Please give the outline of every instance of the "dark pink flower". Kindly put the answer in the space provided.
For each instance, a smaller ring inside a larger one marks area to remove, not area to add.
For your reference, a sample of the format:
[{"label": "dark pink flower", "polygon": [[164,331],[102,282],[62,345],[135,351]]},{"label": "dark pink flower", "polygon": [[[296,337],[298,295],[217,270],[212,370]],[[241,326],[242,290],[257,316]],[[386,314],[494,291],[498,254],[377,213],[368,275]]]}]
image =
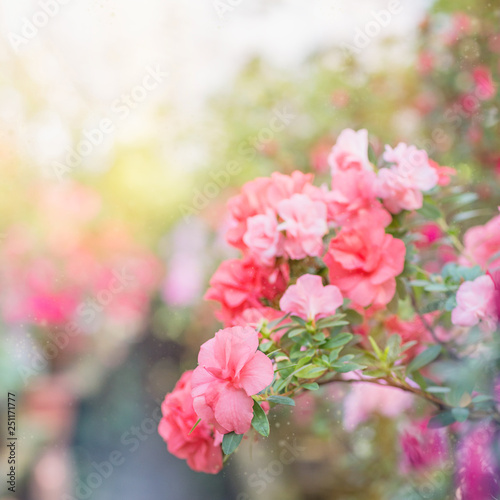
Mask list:
[{"label": "dark pink flower", "polygon": [[218,473],[222,468],[222,451],[220,445],[222,437],[213,427],[202,420],[192,432],[191,431],[198,419],[198,415],[194,411],[191,390],[193,371],[187,371],[182,376],[171,393],[167,394],[162,405],[162,412],[163,416],[159,423],[158,432],[167,444],[168,451],[179,458],[187,460],[188,464],[193,470],[213,474]]}]

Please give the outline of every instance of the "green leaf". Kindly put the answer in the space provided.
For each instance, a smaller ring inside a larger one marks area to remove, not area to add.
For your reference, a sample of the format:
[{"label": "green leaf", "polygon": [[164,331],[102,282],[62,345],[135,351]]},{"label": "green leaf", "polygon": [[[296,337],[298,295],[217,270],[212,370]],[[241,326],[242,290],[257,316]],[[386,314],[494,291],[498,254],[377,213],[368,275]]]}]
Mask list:
[{"label": "green leaf", "polygon": [[295,406],[295,404],[294,400],[288,397],[277,395],[272,395],[268,396],[267,401],[277,404],[279,404],[291,406]]},{"label": "green leaf", "polygon": [[257,401],[254,401],[253,410],[254,415],[252,419],[252,425],[257,432],[266,438],[269,434],[270,430],[269,422],[266,414]]},{"label": "green leaf", "polygon": [[441,345],[432,345],[412,360],[408,366],[407,373],[411,373],[412,372],[420,369],[433,361],[440,355],[441,351]]},{"label": "green leaf", "polygon": [[425,291],[432,292],[445,292],[449,290],[448,286],[444,284],[436,283],[431,283],[424,287]]},{"label": "green leaf", "polygon": [[459,213],[452,218],[453,222],[460,222],[467,221],[473,219],[477,217],[486,216],[491,216],[491,211],[490,209],[486,209],[482,208],[484,209],[476,209],[464,212]]},{"label": "green leaf", "polygon": [[490,401],[493,399],[491,396],[485,395],[478,395],[473,398],[472,397],[472,402],[475,403],[480,403]]},{"label": "green leaf", "polygon": [[347,309],[345,312],[345,318],[350,324],[355,325],[362,324],[364,320],[363,316],[359,313],[356,311],[352,309]]},{"label": "green leaf", "polygon": [[427,201],[424,201],[422,208],[416,211],[423,216],[425,218],[431,220],[437,220],[442,217],[441,210],[440,212],[439,208]]},{"label": "green leaf", "polygon": [[365,366],[352,362],[347,362],[347,363],[332,365],[333,368],[339,373],[344,373],[348,372],[365,368]]},{"label": "green leaf", "polygon": [[399,297],[397,293],[396,292],[390,302],[386,306],[389,311],[394,314],[397,314],[399,305]]},{"label": "green leaf", "polygon": [[452,408],[451,412],[456,421],[461,422],[462,422],[466,421],[469,415],[469,410],[466,408],[457,408]]},{"label": "green leaf", "polygon": [[353,337],[353,334],[346,332],[342,332],[337,335],[328,339],[325,344],[320,347],[323,349],[333,349],[344,345],[351,341]]},{"label": "green leaf", "polygon": [[319,377],[327,371],[328,370],[324,367],[320,367],[312,365],[309,365],[296,373],[297,378],[299,378],[310,379]]},{"label": "green leaf", "polygon": [[289,338],[292,338],[306,332],[306,331],[304,328],[300,327],[289,329],[287,333]]},{"label": "green leaf", "polygon": [[188,434],[189,436],[192,433],[201,421],[201,418],[199,418],[193,426]]},{"label": "green leaf", "polygon": [[399,297],[401,300],[405,300],[407,296],[407,289],[405,284],[405,280],[401,277],[397,277],[399,278],[396,278],[396,287],[397,293]]},{"label": "green leaf", "polygon": [[375,340],[370,336],[368,336],[368,339],[374,351],[378,358],[379,359],[381,360],[385,358],[384,354],[377,344]]},{"label": "green leaf", "polygon": [[435,394],[449,393],[451,389],[448,387],[431,386],[426,389],[427,392]]},{"label": "green leaf", "polygon": [[448,426],[456,422],[456,419],[452,412],[448,410],[440,413],[436,415],[430,419],[428,424],[428,428],[434,429]]},{"label": "green leaf", "polygon": [[224,435],[222,443],[222,449],[225,455],[229,455],[233,453],[239,445],[243,437],[243,434],[236,434],[233,432]]},{"label": "green leaf", "polygon": [[310,390],[314,391],[319,389],[319,387],[318,383],[314,382],[310,383],[306,383],[302,385],[302,387],[308,390]]},{"label": "green leaf", "polygon": [[294,322],[298,323],[302,326],[305,327],[307,325],[306,321],[302,318],[301,317],[292,315],[291,318]]},{"label": "green leaf", "polygon": [[413,280],[409,282],[409,285],[413,287],[424,287],[430,284],[430,282],[426,280]]},{"label": "green leaf", "polygon": [[390,336],[387,342],[386,348],[387,352],[387,359],[390,364],[397,360],[400,355],[401,351],[401,337],[396,334]]}]

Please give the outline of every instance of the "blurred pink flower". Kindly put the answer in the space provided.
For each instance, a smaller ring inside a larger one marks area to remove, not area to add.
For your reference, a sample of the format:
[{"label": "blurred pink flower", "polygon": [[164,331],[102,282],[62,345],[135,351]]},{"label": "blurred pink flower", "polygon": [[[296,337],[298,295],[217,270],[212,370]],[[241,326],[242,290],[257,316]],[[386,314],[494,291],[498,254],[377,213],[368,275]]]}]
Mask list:
[{"label": "blurred pink flower", "polygon": [[387,386],[383,386],[367,382],[363,383],[353,383],[351,389],[344,400],[344,412],[343,423],[344,427],[348,432],[352,431],[360,424],[368,420],[373,413],[377,413],[385,417],[394,418],[412,406],[413,402],[413,396],[409,393],[403,391],[399,389]]},{"label": "blurred pink flower", "polygon": [[460,263],[463,265],[479,264],[483,269],[494,269],[500,266],[500,255],[497,254],[500,250],[500,216],[499,214],[484,225],[472,227],[465,232],[464,239],[465,251],[463,255],[460,259]]},{"label": "blurred pink flower", "polygon": [[330,283],[338,286],[343,295],[351,299],[354,304],[364,307],[371,305],[387,305],[395,294],[396,284],[395,278],[403,271],[406,248],[404,242],[385,233],[383,222],[373,217],[362,217],[354,227],[342,229],[331,241],[324,260],[329,269]]},{"label": "blurred pink flower", "polygon": [[430,190],[438,184],[438,175],[435,169],[430,165],[427,153],[423,150],[419,150],[414,146],[409,146],[400,142],[396,148],[387,147],[383,158],[393,166],[380,169],[378,173],[378,182],[379,195],[384,201],[385,206],[393,213],[398,213],[402,210],[416,210],[422,207],[423,201],[423,192]]},{"label": "blurred pink flower", "polygon": [[456,169],[450,167],[444,166],[439,165],[438,163],[431,159],[428,160],[430,166],[435,170],[438,176],[438,180],[437,184],[440,186],[446,186],[450,184],[452,176],[456,175]]},{"label": "blurred pink flower", "polygon": [[456,454],[457,460],[457,474],[456,478],[457,494],[457,498],[465,500],[490,500],[497,497],[500,491],[500,485],[498,480],[500,472],[499,467],[492,450],[492,446],[494,439],[498,439],[495,435],[495,430],[492,425],[485,424],[481,424],[461,439],[458,445]]},{"label": "blurred pink flower", "polygon": [[332,176],[335,176],[339,171],[343,171],[351,169],[362,170],[374,170],[368,158],[368,133],[366,129],[355,131],[351,129],[345,129],[339,135],[336,142],[331,151],[328,159],[331,169]]},{"label": "blurred pink flower", "polygon": [[280,307],[283,312],[293,314],[307,320],[316,320],[336,313],[336,309],[342,305],[343,301],[342,295],[340,291],[336,286],[332,285],[323,286],[322,279],[320,276],[305,274],[298,278],[296,284],[289,287],[280,300]]},{"label": "blurred pink flower", "polygon": [[327,221],[327,212],[326,205],[321,202],[312,200],[307,196],[303,194],[294,194],[291,198],[283,200],[278,204],[278,213],[283,220],[278,229],[286,231],[286,238],[284,244],[284,248],[289,257],[295,260],[304,258],[307,256],[318,256],[322,254],[323,250],[323,237],[328,232]]},{"label": "blurred pink flower", "polygon": [[496,93],[496,89],[495,84],[492,77],[491,71],[488,67],[484,66],[477,66],[473,71],[472,75],[475,85],[474,95],[478,98],[482,100],[488,100],[492,98]]},{"label": "blurred pink flower", "polygon": [[265,354],[258,350],[259,341],[258,334],[252,327],[233,327],[218,331],[213,338],[201,345],[198,361],[199,365],[194,371],[192,381],[192,392],[194,409],[200,418],[208,424],[213,424],[218,431],[225,434],[233,431],[238,434],[243,434],[249,430],[253,416],[253,407],[254,401],[251,396],[256,394],[267,387],[272,382],[274,374],[272,362]]},{"label": "blurred pink flower", "polygon": [[497,309],[497,292],[494,281],[490,275],[483,275],[472,281],[466,281],[460,285],[456,295],[457,305],[452,312],[452,323],[458,326],[466,326],[470,327],[479,324],[484,331],[491,332],[496,329],[499,317],[499,312]]},{"label": "blurred pink flower", "polygon": [[401,472],[405,474],[424,470],[442,465],[447,459],[449,455],[449,446],[445,429],[434,429],[428,428],[428,419],[421,420],[412,422],[404,427],[399,437],[402,454],[400,465]]},{"label": "blurred pink flower", "polygon": [[167,394],[161,406],[163,416],[158,425],[158,432],[167,444],[167,448],[170,453],[181,459],[186,459],[189,466],[196,471],[212,474],[218,473],[222,468],[222,451],[220,445],[222,436],[204,420],[200,421],[195,429],[191,431],[198,419],[193,407],[193,399],[191,395],[191,387],[193,371],[187,371],[182,376],[171,393]]}]

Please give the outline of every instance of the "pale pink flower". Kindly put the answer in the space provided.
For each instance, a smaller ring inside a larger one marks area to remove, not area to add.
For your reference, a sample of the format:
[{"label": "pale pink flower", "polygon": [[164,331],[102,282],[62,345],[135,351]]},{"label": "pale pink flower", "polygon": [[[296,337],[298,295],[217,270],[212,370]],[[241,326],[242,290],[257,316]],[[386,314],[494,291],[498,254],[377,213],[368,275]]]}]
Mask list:
[{"label": "pale pink flower", "polygon": [[483,269],[493,269],[500,266],[500,215],[498,215],[484,225],[473,227],[467,230],[464,236],[464,243],[465,249],[464,256],[460,259],[460,263],[464,265],[476,264],[480,265]]},{"label": "pale pink flower", "polygon": [[412,406],[414,397],[410,394],[400,389],[387,386],[383,386],[366,382],[368,383],[358,383],[352,384],[352,388],[344,400],[344,411],[343,422],[344,428],[348,431],[352,431],[360,424],[368,420],[373,413],[377,413],[390,418],[394,418]]},{"label": "pale pink flower", "polygon": [[198,419],[193,407],[193,398],[191,394],[191,386],[193,371],[187,371],[182,376],[171,393],[167,394],[161,406],[163,416],[158,425],[158,432],[166,443],[169,452],[179,458],[186,459],[188,464],[193,470],[213,474],[218,473],[222,468],[222,451],[220,445],[222,437],[214,428],[204,421],[200,421],[195,429],[191,431]]},{"label": "pale pink flower", "polygon": [[276,257],[283,255],[283,248],[284,238],[283,234],[279,231],[277,217],[272,211],[268,210],[266,214],[262,214],[256,215],[247,219],[247,229],[243,237],[243,241],[247,247],[250,255],[254,256],[256,260],[260,261],[263,265],[273,265]]},{"label": "pale pink flower", "polygon": [[396,284],[395,278],[403,271],[406,249],[403,241],[385,233],[383,223],[375,218],[367,216],[360,218],[355,225],[342,229],[331,241],[324,260],[329,270],[330,283],[338,286],[344,296],[349,298],[357,305],[365,307],[369,305],[379,306],[388,304],[395,294]]},{"label": "pale pink flower", "polygon": [[461,284],[456,296],[457,305],[452,312],[452,323],[458,326],[466,326],[471,327],[479,324],[484,331],[490,332],[495,330],[498,322],[498,313],[496,305],[496,294],[495,283],[490,275],[483,275],[472,281],[467,281]]},{"label": "pale pink flower", "polygon": [[251,396],[256,394],[267,387],[272,382],[274,374],[272,362],[265,354],[258,350],[258,334],[255,329],[248,327],[233,327],[217,331],[214,337],[201,346],[198,358],[199,365],[194,371],[192,381],[193,406],[199,417],[207,424],[213,424],[218,431],[225,434],[233,431],[238,434],[243,434],[250,429],[253,416],[252,410],[254,401]]},{"label": "pale pink flower", "polygon": [[278,212],[283,221],[279,226],[280,230],[286,230],[286,239],[284,245],[285,251],[293,260],[302,259],[308,256],[319,256],[323,251],[323,236],[327,234],[328,230],[327,221],[327,212],[326,205],[319,201],[314,201],[304,194],[294,194],[290,199],[286,199],[280,202],[278,206]]},{"label": "pale pink flower", "polygon": [[423,192],[430,190],[438,184],[438,175],[436,169],[431,166],[427,154],[424,150],[419,150],[414,146],[408,146],[402,142],[394,149],[386,145],[384,156],[385,161],[394,164],[390,167],[380,169],[378,173],[378,194],[384,201],[385,206],[393,213],[398,213],[402,210],[417,210],[423,206]]},{"label": "pale pink flower", "polygon": [[353,169],[360,170],[374,170],[368,158],[368,133],[366,129],[355,131],[351,129],[345,129],[339,135],[336,142],[331,151],[328,159],[331,169],[332,176],[336,176],[337,172]]},{"label": "pale pink flower", "polygon": [[307,274],[298,278],[297,283],[288,288],[280,301],[280,307],[283,312],[290,313],[300,317],[306,320],[314,320],[335,314],[337,308],[341,306],[343,302],[342,294],[336,286],[332,285],[323,286],[322,279],[320,276]]}]

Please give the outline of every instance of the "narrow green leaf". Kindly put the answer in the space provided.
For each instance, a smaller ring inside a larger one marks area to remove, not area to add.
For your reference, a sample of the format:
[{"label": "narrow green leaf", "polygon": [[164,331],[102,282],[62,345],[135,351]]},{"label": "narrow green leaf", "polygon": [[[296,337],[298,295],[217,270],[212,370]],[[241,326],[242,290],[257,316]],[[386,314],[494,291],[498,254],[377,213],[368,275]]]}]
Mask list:
[{"label": "narrow green leaf", "polygon": [[279,404],[291,406],[295,406],[295,404],[294,400],[288,397],[277,395],[272,395],[268,396],[267,401],[277,404]]},{"label": "narrow green leaf", "polygon": [[189,433],[187,434],[190,435],[192,433],[201,421],[201,418],[199,418],[191,429]]},{"label": "narrow green leaf", "polygon": [[266,414],[257,401],[254,401],[253,410],[254,415],[252,419],[252,425],[257,432],[266,438],[269,434],[270,430],[269,422]]},{"label": "narrow green leaf", "polygon": [[327,369],[323,367],[313,366],[315,365],[310,365],[302,369],[295,374],[298,378],[310,379],[319,377],[327,371]]},{"label": "narrow green leaf", "polygon": [[302,387],[308,390],[310,390],[314,391],[319,389],[319,387],[318,383],[314,382],[310,383],[306,383],[302,385]]},{"label": "narrow green leaf", "polygon": [[233,453],[239,445],[244,435],[235,434],[233,431],[229,433],[224,435],[222,443],[222,449],[225,455],[229,455]]},{"label": "narrow green leaf", "polygon": [[408,366],[407,373],[410,373],[414,371],[418,370],[427,365],[433,361],[438,357],[441,352],[441,345],[432,345],[413,359]]},{"label": "narrow green leaf", "polygon": [[355,325],[362,324],[364,320],[363,316],[359,313],[356,311],[352,309],[347,309],[345,312],[345,318],[350,324]]},{"label": "narrow green leaf", "polygon": [[456,422],[456,418],[451,411],[448,410],[443,412],[436,415],[430,419],[428,424],[428,428],[434,429],[448,426]]},{"label": "narrow green leaf", "polygon": [[328,339],[325,344],[320,347],[323,349],[333,349],[344,345],[351,341],[353,337],[353,334],[346,332],[342,332],[337,335]]}]

